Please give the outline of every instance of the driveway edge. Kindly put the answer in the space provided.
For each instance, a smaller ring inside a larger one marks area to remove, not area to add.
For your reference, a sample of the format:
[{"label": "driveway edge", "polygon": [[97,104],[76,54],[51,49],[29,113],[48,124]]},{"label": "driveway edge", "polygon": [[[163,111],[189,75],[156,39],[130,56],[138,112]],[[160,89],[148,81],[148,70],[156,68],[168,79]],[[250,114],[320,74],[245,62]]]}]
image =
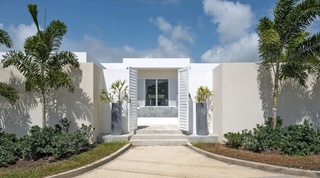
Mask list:
[{"label": "driveway edge", "polygon": [[320,177],[320,171],[315,171],[298,169],[272,165],[268,164],[254,162],[242,160],[237,159],[219,155],[208,152],[193,146],[190,142],[186,146],[194,151],[204,155],[211,158],[228,163],[244,166],[257,169],[274,172],[299,176],[316,177]]},{"label": "driveway edge", "polygon": [[106,157],[92,163],[82,167],[65,172],[64,172],[54,175],[45,178],[65,178],[74,177],[82,174],[92,170],[100,166],[109,162],[116,158],[131,148],[132,144],[130,143],[127,144],[117,151]]}]

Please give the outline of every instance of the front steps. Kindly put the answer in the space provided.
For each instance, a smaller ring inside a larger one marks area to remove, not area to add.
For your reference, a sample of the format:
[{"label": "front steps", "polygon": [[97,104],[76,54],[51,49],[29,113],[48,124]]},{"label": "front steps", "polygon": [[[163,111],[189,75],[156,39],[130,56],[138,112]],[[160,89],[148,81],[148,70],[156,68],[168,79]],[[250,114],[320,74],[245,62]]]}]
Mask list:
[{"label": "front steps", "polygon": [[184,145],[188,143],[189,143],[188,138],[186,135],[182,134],[182,132],[174,125],[166,125],[164,126],[153,126],[139,127],[137,131],[136,129],[136,134],[131,137],[130,142],[131,142],[133,146],[177,146]]}]

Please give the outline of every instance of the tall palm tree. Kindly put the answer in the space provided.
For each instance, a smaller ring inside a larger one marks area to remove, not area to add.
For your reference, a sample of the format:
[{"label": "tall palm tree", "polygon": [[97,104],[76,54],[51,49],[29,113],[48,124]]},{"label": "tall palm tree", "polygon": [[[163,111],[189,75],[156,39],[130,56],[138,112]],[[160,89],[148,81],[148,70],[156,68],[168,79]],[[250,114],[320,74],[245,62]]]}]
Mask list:
[{"label": "tall palm tree", "polygon": [[[8,84],[3,82],[0,82],[0,96],[1,96],[7,99],[8,102],[9,100],[9,103],[14,104],[18,99],[19,98],[17,90],[15,88]],[[11,48],[13,45],[13,43],[10,37],[7,32],[1,29],[0,30],[0,44],[4,44],[6,47]]]},{"label": "tall palm tree", "polygon": [[307,27],[311,25],[312,23],[320,13],[320,0],[278,0],[273,11],[274,19],[272,20],[267,17],[261,18],[257,30],[259,37],[259,52],[263,64],[271,67],[274,75],[273,88],[273,127],[276,128],[277,106],[280,81],[287,78],[292,78],[297,80],[301,85],[305,85],[308,74],[318,74],[319,68],[320,37],[320,33],[311,35],[306,32]]},{"label": "tall palm tree", "polygon": [[59,89],[59,88],[63,87],[67,88],[70,92],[74,91],[73,81],[69,74],[71,67],[75,68],[79,68],[79,63],[75,54],[68,51],[59,51],[62,40],[67,31],[67,26],[59,20],[54,20],[43,30],[40,29],[37,17],[38,14],[37,5],[33,4],[29,4],[28,7],[29,11],[37,29],[37,33],[33,36],[27,38],[24,44],[24,52],[18,51],[11,51],[7,52],[2,61],[5,67],[12,65],[16,67],[26,78],[25,85],[26,91],[35,91],[41,95],[42,113],[42,126],[46,128],[46,96],[50,91]]}]

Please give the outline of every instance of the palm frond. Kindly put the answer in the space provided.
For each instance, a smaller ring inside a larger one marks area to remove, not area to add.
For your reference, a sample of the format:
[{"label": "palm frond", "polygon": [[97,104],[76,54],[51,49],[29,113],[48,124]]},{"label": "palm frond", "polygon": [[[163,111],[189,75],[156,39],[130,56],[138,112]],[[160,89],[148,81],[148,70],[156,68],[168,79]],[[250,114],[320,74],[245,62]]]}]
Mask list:
[{"label": "palm frond", "polygon": [[11,48],[13,45],[13,43],[8,33],[5,31],[1,29],[0,30],[0,44],[4,44],[6,47]]},{"label": "palm frond", "polygon": [[317,33],[307,38],[300,43],[293,49],[292,48],[290,59],[299,61],[303,60],[306,62],[314,62],[319,61],[318,57],[320,56],[320,33]]},{"label": "palm frond", "polygon": [[290,14],[293,9],[298,2],[300,0],[278,0],[275,7],[273,12],[274,18],[275,29],[279,34],[281,41],[287,36],[286,31],[285,33],[287,27],[285,26],[285,22],[287,18],[288,14]]},{"label": "palm frond", "polygon": [[35,4],[29,4],[28,7],[29,12],[36,26],[38,33],[40,30],[40,29],[37,17],[38,15],[37,5]]},{"label": "palm frond", "polygon": [[294,39],[308,28],[317,17],[320,13],[320,1],[318,0],[305,0],[300,3],[295,7],[292,10],[287,16],[283,24],[284,27],[283,32],[285,35],[285,41],[290,41]]},{"label": "palm frond", "polygon": [[70,91],[68,92],[73,92],[75,88],[73,84],[73,80],[72,79],[67,72],[60,70],[50,70],[47,74],[46,79],[45,77],[45,81],[47,84],[48,88],[54,89],[56,90],[63,87],[64,88],[66,88]]},{"label": "palm frond", "polygon": [[2,82],[0,82],[0,96],[6,98],[9,102],[10,104],[14,104],[19,98],[19,96],[17,90],[12,86],[6,83]]}]

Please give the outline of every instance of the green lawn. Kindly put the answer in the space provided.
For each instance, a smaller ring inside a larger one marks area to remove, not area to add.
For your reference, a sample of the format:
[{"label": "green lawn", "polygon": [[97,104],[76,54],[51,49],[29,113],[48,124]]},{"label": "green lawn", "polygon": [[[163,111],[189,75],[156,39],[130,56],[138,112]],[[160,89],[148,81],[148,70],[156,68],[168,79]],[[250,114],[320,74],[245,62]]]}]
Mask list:
[{"label": "green lawn", "polygon": [[24,169],[3,171],[0,172],[0,177],[13,178],[23,178],[30,177],[35,178],[48,176],[56,174],[67,171],[84,166],[98,160],[103,158],[115,152],[127,144],[126,142],[112,142],[110,143],[104,143],[100,144],[95,148],[79,155],[76,155],[68,159],[61,161],[43,165],[35,168]]}]

